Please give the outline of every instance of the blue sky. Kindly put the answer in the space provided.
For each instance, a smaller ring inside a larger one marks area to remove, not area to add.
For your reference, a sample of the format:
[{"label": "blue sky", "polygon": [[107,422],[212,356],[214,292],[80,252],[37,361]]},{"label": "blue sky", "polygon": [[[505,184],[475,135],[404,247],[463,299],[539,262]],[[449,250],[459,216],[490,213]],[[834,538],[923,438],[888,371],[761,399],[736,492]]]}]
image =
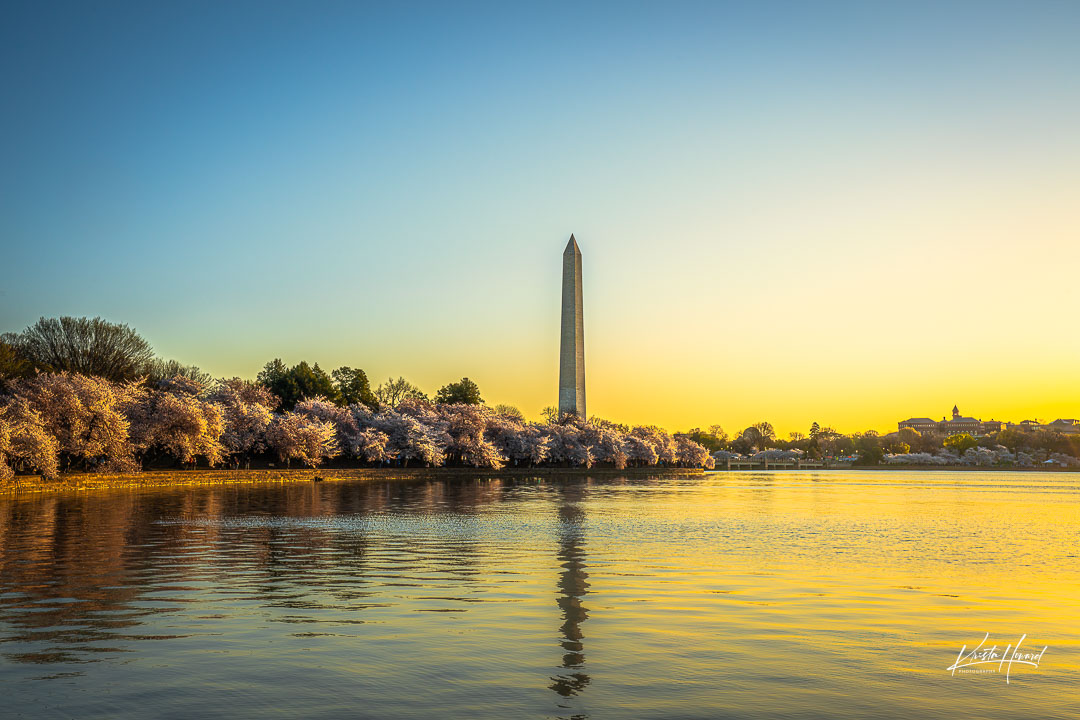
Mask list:
[{"label": "blue sky", "polygon": [[[555,400],[559,256],[570,232],[576,232],[584,255],[589,408],[616,419],[669,425],[750,423],[766,416],[794,429],[812,421],[873,424],[967,401],[965,412],[1062,412],[1080,402],[1080,392],[1032,378],[1077,367],[1080,344],[1057,330],[1074,319],[1080,197],[1080,5],[1071,2],[434,4],[286,3],[34,3],[8,3],[0,32],[5,111],[0,118],[0,232],[5,270],[0,296],[0,330],[18,330],[44,315],[98,315],[134,325],[164,354],[223,375],[253,376],[272,357],[363,367],[375,378],[403,374],[430,390],[465,374],[477,380],[492,402],[511,402],[532,415]],[[1018,328],[1049,347],[1038,359],[1001,339]],[[1008,380],[999,398],[985,389],[996,377]],[[953,367],[977,367],[972,377],[954,378]],[[853,348],[837,352],[837,338],[858,338]]]}]

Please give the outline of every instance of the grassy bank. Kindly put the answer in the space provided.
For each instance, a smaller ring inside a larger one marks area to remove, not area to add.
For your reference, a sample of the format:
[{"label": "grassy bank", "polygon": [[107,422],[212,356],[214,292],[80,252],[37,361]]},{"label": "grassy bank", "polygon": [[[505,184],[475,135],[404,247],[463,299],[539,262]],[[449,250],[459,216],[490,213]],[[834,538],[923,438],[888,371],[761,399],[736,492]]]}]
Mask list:
[{"label": "grassy bank", "polygon": [[0,482],[0,494],[45,493],[155,487],[268,483],[295,483],[320,481],[331,482],[366,480],[406,480],[427,477],[553,477],[563,475],[621,476],[640,477],[659,474],[702,475],[703,471],[699,469],[650,467],[619,470],[612,468],[594,468],[590,470],[575,468],[510,468],[499,470],[486,470],[471,468],[427,468],[339,469],[335,468],[305,469],[197,470],[153,470],[130,474],[67,473],[55,480],[48,480],[36,475],[24,475]]}]

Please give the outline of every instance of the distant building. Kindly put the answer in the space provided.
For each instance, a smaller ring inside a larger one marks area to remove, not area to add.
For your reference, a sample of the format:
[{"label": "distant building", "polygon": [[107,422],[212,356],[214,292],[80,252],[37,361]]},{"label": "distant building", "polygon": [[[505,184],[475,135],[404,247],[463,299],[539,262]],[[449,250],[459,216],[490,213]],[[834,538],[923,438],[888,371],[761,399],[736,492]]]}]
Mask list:
[{"label": "distant building", "polygon": [[1001,431],[1002,422],[993,420],[985,422],[975,418],[963,416],[959,413],[958,405],[953,407],[951,420],[943,417],[941,421],[935,421],[929,418],[912,418],[898,423],[898,430],[909,428],[921,433],[928,432],[950,435],[962,433],[967,433],[973,435],[983,435]]},{"label": "distant building", "polygon": [[950,435],[961,433],[968,433],[973,435],[982,434],[982,422],[972,417],[961,416],[959,412],[958,407],[954,405],[952,412],[952,420],[943,419],[938,425],[939,431]]},{"label": "distant building", "polygon": [[918,431],[919,433],[928,432],[937,432],[937,422],[929,418],[912,418],[898,423],[899,430],[909,428]]},{"label": "distant building", "polygon": [[1010,429],[1013,429],[1030,432],[1039,430],[1072,435],[1073,434],[1080,434],[1080,420],[1074,419],[1058,419],[1048,423],[1042,423],[1037,420],[1025,420],[1015,424],[1010,423],[1006,426]]},{"label": "distant building", "polygon": [[935,433],[949,435],[964,433],[975,435],[989,435],[998,433],[1004,429],[1031,432],[1040,430],[1070,435],[1080,435],[1080,419],[1060,418],[1052,422],[1044,424],[1037,420],[1024,420],[1018,423],[1004,423],[996,420],[982,421],[978,419],[961,415],[957,406],[953,406],[951,419],[943,417],[939,422],[925,417],[908,419],[898,423],[898,430],[909,428],[921,433]]},{"label": "distant building", "polygon": [[1050,423],[1041,426],[1041,429],[1067,434],[1080,434],[1080,420],[1074,419],[1058,419]]},{"label": "distant building", "polygon": [[1007,429],[1013,430],[1030,431],[1034,431],[1042,427],[1038,420],[1024,420],[1019,423],[1007,423]]}]

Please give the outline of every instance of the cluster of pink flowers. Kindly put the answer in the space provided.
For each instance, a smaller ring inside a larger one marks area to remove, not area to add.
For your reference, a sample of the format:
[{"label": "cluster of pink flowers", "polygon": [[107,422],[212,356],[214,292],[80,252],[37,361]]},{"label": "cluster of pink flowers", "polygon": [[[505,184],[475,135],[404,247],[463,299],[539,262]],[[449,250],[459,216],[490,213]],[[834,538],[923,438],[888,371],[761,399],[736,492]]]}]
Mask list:
[{"label": "cluster of pink flowers", "polygon": [[374,410],[362,404],[341,407],[321,398],[307,399],[288,412],[274,412],[279,400],[263,386],[239,379],[223,380],[210,387],[180,376],[149,388],[139,383],[112,383],[102,378],[58,372],[16,382],[10,394],[0,400],[0,479],[19,469],[53,477],[68,469],[130,472],[162,461],[193,465],[200,460],[211,466],[241,463],[268,453],[287,465],[294,461],[313,468],[338,456],[361,464],[431,466],[456,465],[491,469],[548,464],[589,468],[602,463],[619,468],[656,465],[710,468],[713,459],[701,444],[654,427],[626,427],[602,421],[565,418],[559,423],[531,423],[482,405],[436,404],[414,398]]}]

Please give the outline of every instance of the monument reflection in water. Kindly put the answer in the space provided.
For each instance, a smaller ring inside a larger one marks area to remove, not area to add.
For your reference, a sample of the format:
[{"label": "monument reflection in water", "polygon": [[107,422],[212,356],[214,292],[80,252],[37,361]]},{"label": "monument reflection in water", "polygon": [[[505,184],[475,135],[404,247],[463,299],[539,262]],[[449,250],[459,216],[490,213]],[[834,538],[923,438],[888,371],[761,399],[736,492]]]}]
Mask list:
[{"label": "monument reflection in water", "polygon": [[[291,485],[192,487],[0,499],[0,679],[5,717],[157,718],[468,718],[887,717],[1075,718],[1080,714],[1080,656],[1075,599],[1080,586],[1074,539],[1080,516],[1080,477],[1066,473],[803,473],[686,476],[520,478],[418,476],[408,479]],[[974,646],[987,631],[1003,646],[1025,634],[1031,647],[1049,647],[1038,668],[1015,667],[1010,678],[948,673],[962,645]]]},{"label": "monument reflection in water", "polygon": [[581,625],[588,617],[588,612],[582,601],[589,588],[585,569],[584,534],[585,513],[580,504],[584,489],[579,485],[571,485],[563,488],[564,497],[559,509],[559,551],[558,558],[563,568],[559,576],[558,589],[558,604],[564,621],[560,627],[562,638],[561,645],[565,653],[562,658],[562,667],[566,672],[554,677],[551,689],[561,696],[566,697],[579,694],[590,682],[589,676],[584,672],[585,658]]}]

